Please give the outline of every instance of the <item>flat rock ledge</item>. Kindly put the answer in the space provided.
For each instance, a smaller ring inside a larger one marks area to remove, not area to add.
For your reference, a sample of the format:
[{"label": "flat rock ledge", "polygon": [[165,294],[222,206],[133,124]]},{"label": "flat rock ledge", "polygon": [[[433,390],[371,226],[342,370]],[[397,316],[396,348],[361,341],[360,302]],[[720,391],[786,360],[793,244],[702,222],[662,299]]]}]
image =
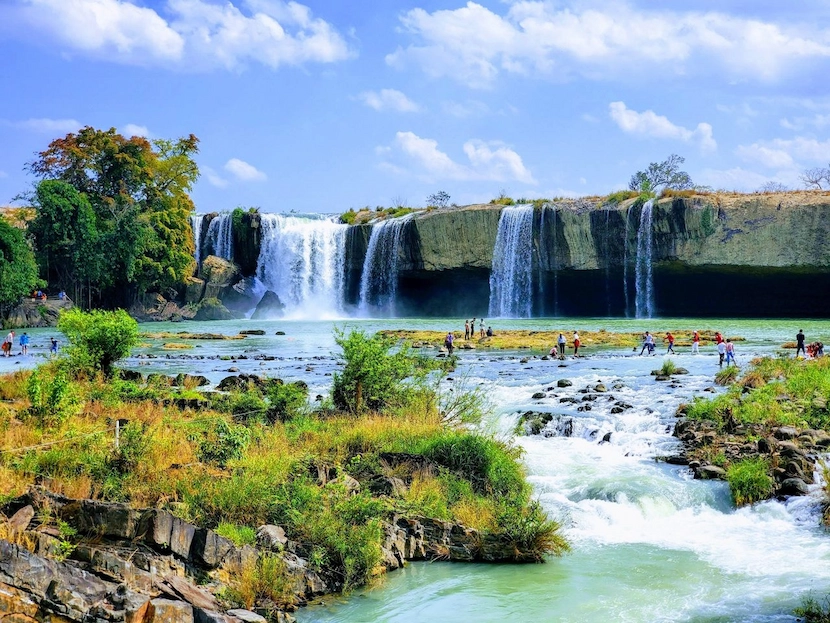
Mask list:
[{"label": "flat rock ledge", "polygon": [[[278,623],[289,623],[294,620],[290,613],[269,608],[254,612],[238,609],[224,610],[218,598],[232,577],[246,564],[255,564],[262,555],[281,556],[292,579],[296,606],[343,588],[334,575],[312,568],[301,544],[289,540],[280,526],[262,526],[258,532],[257,545],[238,547],[212,530],[193,525],[160,509],[135,509],[125,504],[67,498],[33,486],[28,492],[0,509],[9,519],[0,518],[6,539],[0,539],[0,621],[19,623],[97,622],[120,623],[230,623],[264,620],[265,614]],[[432,560],[498,562],[533,562],[537,559],[500,539],[454,523],[434,519],[394,515],[386,522],[383,549],[385,571],[398,569],[409,561]],[[79,533],[68,553],[56,527],[40,521],[45,517],[60,518]]]}]

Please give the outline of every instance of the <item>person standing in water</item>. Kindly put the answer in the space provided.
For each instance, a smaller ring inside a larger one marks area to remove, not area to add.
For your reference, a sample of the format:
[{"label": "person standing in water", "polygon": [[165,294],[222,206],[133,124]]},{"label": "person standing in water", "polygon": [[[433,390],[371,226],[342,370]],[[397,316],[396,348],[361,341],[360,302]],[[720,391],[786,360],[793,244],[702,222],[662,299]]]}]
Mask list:
[{"label": "person standing in water", "polygon": [[564,357],[565,355],[566,343],[566,339],[562,333],[560,333],[557,340],[558,346],[558,351],[560,356]]},{"label": "person standing in water", "polygon": [[482,340],[485,336],[485,319],[481,317],[479,326],[480,330],[480,337]]},{"label": "person standing in water", "polygon": [[800,351],[806,358],[805,341],[805,334],[801,328],[796,336],[797,345],[796,354],[796,359]]},{"label": "person standing in water", "polygon": [[666,339],[668,342],[668,349],[667,347],[666,355],[670,354],[668,353],[676,354],[673,348],[674,343],[675,339],[672,333],[667,331],[666,335]]},{"label": "person standing in water", "polygon": [[580,340],[579,335],[577,331],[574,331],[573,337],[574,357],[578,356],[578,351],[581,343]]},{"label": "person standing in water", "polygon": [[2,348],[4,352],[6,357],[10,357],[13,346],[14,339],[15,333],[12,329],[8,334],[4,340]]},{"label": "person standing in water", "polygon": [[470,324],[468,320],[465,320],[464,331],[465,338],[464,338],[467,342],[470,338]]},{"label": "person standing in water", "polygon": [[444,343],[449,355],[452,356],[454,348],[454,337],[452,332],[449,332],[446,337]]},{"label": "person standing in water", "polygon": [[731,339],[727,339],[725,344],[726,356],[726,365],[729,366],[731,362],[737,366],[734,354],[734,345],[731,341]]},{"label": "person standing in water", "polygon": [[643,345],[640,354],[641,357],[646,350],[650,354],[652,353],[654,341],[653,340],[653,336],[647,330],[643,336]]},{"label": "person standing in water", "polygon": [[27,332],[23,332],[19,339],[19,343],[21,348],[21,354],[25,356],[28,355],[28,351],[29,337]]},{"label": "person standing in water", "polygon": [[699,331],[695,330],[693,335],[692,350],[692,354],[699,354],[699,350],[700,336]]},{"label": "person standing in water", "polygon": [[717,343],[717,349],[719,357],[719,366],[722,367],[726,353],[726,343],[722,341]]}]

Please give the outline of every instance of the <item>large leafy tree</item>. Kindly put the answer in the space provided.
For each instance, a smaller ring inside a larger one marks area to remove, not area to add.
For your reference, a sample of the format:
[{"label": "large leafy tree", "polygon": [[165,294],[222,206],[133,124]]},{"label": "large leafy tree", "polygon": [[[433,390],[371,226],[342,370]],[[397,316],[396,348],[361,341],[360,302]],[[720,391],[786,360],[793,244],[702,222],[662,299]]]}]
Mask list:
[{"label": "large leafy tree", "polygon": [[[29,169],[44,181],[58,181],[69,185],[87,201],[94,217],[96,252],[90,255],[88,249],[81,248],[87,236],[72,238],[77,244],[66,254],[96,259],[89,271],[95,272],[96,302],[112,305],[128,305],[136,296],[148,291],[158,291],[182,282],[192,266],[192,235],[188,216],[193,207],[189,194],[200,172],[193,158],[198,151],[198,139],[193,135],[175,140],[149,141],[142,137],[125,138],[114,129],[103,130],[88,127],[54,141],[29,164]],[[50,209],[49,200],[54,198],[54,187],[42,194],[39,185],[34,197],[40,228],[46,231],[59,229],[59,222],[49,220],[62,213]],[[75,287],[85,279],[92,284],[90,277],[75,271],[64,276]]]},{"label": "large leafy tree", "polygon": [[644,193],[655,194],[664,189],[686,190],[695,188],[690,176],[686,171],[680,170],[680,166],[685,162],[685,158],[676,154],[672,154],[665,160],[659,163],[652,162],[644,171],[637,171],[631,178],[629,184],[629,189]]},{"label": "large leafy tree", "polygon": [[37,265],[32,252],[21,230],[9,224],[4,218],[0,215],[0,312],[4,312],[9,308],[18,303],[21,297],[40,285]]}]

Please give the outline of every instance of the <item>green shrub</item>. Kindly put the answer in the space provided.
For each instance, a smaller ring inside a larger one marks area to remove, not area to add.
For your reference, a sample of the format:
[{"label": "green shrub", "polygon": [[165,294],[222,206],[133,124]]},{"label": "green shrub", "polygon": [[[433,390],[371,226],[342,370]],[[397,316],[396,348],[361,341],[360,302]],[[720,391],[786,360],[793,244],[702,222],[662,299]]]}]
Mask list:
[{"label": "green shrub", "polygon": [[638,196],[639,192],[635,190],[621,190],[610,194],[605,198],[605,203],[610,204],[615,204],[620,203],[626,200],[634,198]]},{"label": "green shrub", "polygon": [[356,220],[357,213],[352,207],[348,211],[340,215],[340,219],[341,223],[345,224],[350,225],[354,224],[355,218]]},{"label": "green shrub", "polygon": [[198,454],[200,461],[216,464],[221,467],[225,467],[229,461],[240,458],[250,442],[250,430],[243,425],[232,425],[223,419],[217,419],[200,446]]},{"label": "green shrub", "polygon": [[219,523],[215,530],[216,533],[232,541],[238,547],[245,545],[254,545],[256,542],[256,532],[254,528],[247,526],[241,526],[224,521]]},{"label": "green shrub", "polygon": [[739,369],[735,366],[728,366],[728,367],[718,371],[715,376],[715,383],[719,385],[728,385],[734,383],[737,379],[739,375]]},{"label": "green shrub", "polygon": [[80,412],[83,404],[75,387],[65,374],[60,368],[41,366],[32,372],[26,383],[27,394],[31,405],[28,410],[28,414],[35,418],[41,426],[48,426],[62,423],[72,416]]},{"label": "green shrub", "polygon": [[269,421],[273,422],[278,421],[286,421],[294,418],[306,406],[308,397],[308,389],[306,384],[301,382],[280,384],[274,383],[269,386],[267,392],[268,406],[266,414]]},{"label": "green shrub", "polygon": [[241,606],[247,609],[252,609],[261,604],[273,608],[281,609],[293,605],[295,601],[294,590],[295,581],[282,557],[270,554],[266,554],[259,557],[255,562],[251,561],[243,564],[240,568],[232,570],[229,589],[223,596],[233,604]]},{"label": "green shrub", "polygon": [[570,546],[560,532],[561,528],[557,522],[548,519],[538,501],[533,501],[526,505],[511,503],[502,503],[497,519],[500,534],[504,540],[513,546],[517,559],[524,559],[530,557],[538,562],[542,562],[546,553],[559,556],[570,550]]},{"label": "green shrub", "polygon": [[763,459],[759,458],[743,459],[727,468],[727,479],[736,505],[741,506],[768,499],[773,491],[773,481],[769,474],[769,464]]},{"label": "green shrub", "polygon": [[121,429],[118,448],[114,450],[110,463],[112,470],[119,474],[126,474],[134,470],[146,457],[150,449],[152,438],[147,432],[146,424],[139,422],[129,422]]},{"label": "green shrub", "polygon": [[73,364],[80,371],[89,373],[102,372],[107,378],[113,375],[115,362],[129,355],[131,349],[139,343],[138,323],[123,310],[109,311],[96,310],[85,312],[77,308],[61,312],[57,328],[66,335],[70,345],[68,353]]},{"label": "green shrub", "polygon": [[666,376],[670,376],[676,372],[677,368],[674,362],[670,359],[665,359],[660,370],[661,374]]},{"label": "green shrub", "polygon": [[802,599],[802,604],[794,610],[795,616],[800,617],[806,623],[830,623],[830,596],[825,596],[822,603],[810,594]]}]

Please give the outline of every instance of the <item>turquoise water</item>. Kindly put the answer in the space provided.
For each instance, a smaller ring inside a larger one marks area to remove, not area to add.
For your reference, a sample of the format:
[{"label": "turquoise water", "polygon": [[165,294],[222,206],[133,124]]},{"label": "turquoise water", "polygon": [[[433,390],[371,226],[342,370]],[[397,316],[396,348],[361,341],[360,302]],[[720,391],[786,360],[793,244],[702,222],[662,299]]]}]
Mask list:
[{"label": "turquoise water", "polygon": [[[573,437],[541,436],[515,438],[522,447],[531,485],[549,514],[561,521],[574,551],[542,565],[470,565],[446,563],[419,563],[389,575],[378,587],[343,598],[330,598],[296,613],[299,622],[502,622],[506,620],[563,621],[757,621],[792,621],[791,611],[810,590],[820,597],[830,591],[830,537],[819,527],[820,499],[817,485],[810,496],[734,510],[724,483],[693,481],[686,469],[654,461],[678,449],[670,434],[677,406],[710,387],[718,365],[712,346],[696,357],[682,347],[672,360],[691,371],[673,388],[654,381],[649,372],[664,360],[662,355],[642,358],[625,349],[587,349],[579,360],[543,361],[527,352],[460,351],[460,367],[443,386],[447,390],[459,385],[483,388],[495,407],[486,427],[509,439],[520,414],[527,409],[551,411],[557,420],[572,419]],[[229,368],[309,382],[313,394],[327,392],[335,366],[332,328],[403,328],[463,331],[463,320],[431,320],[251,321],[143,325],[144,330],[236,333],[242,329],[264,328],[268,335],[237,341],[203,343],[189,351],[163,351],[159,342],[139,349],[125,365],[144,371],[201,373],[215,382],[228,374]],[[650,331],[716,329],[727,335],[747,338],[736,346],[738,360],[742,365],[755,355],[774,353],[802,327],[809,338],[830,342],[830,323],[818,321],[675,319],[579,319],[488,321],[496,329]],[[595,401],[591,411],[577,412],[577,405],[558,402],[561,397],[580,397],[579,389],[598,382],[623,385],[610,393],[635,407],[621,414],[610,414],[611,402]],[[28,366],[40,358],[0,360],[0,371]],[[33,345],[40,346],[54,330],[34,330]],[[572,387],[547,391],[560,377],[572,380]],[[530,398],[537,391],[547,392],[543,401]],[[597,443],[609,431],[611,443]]]}]

